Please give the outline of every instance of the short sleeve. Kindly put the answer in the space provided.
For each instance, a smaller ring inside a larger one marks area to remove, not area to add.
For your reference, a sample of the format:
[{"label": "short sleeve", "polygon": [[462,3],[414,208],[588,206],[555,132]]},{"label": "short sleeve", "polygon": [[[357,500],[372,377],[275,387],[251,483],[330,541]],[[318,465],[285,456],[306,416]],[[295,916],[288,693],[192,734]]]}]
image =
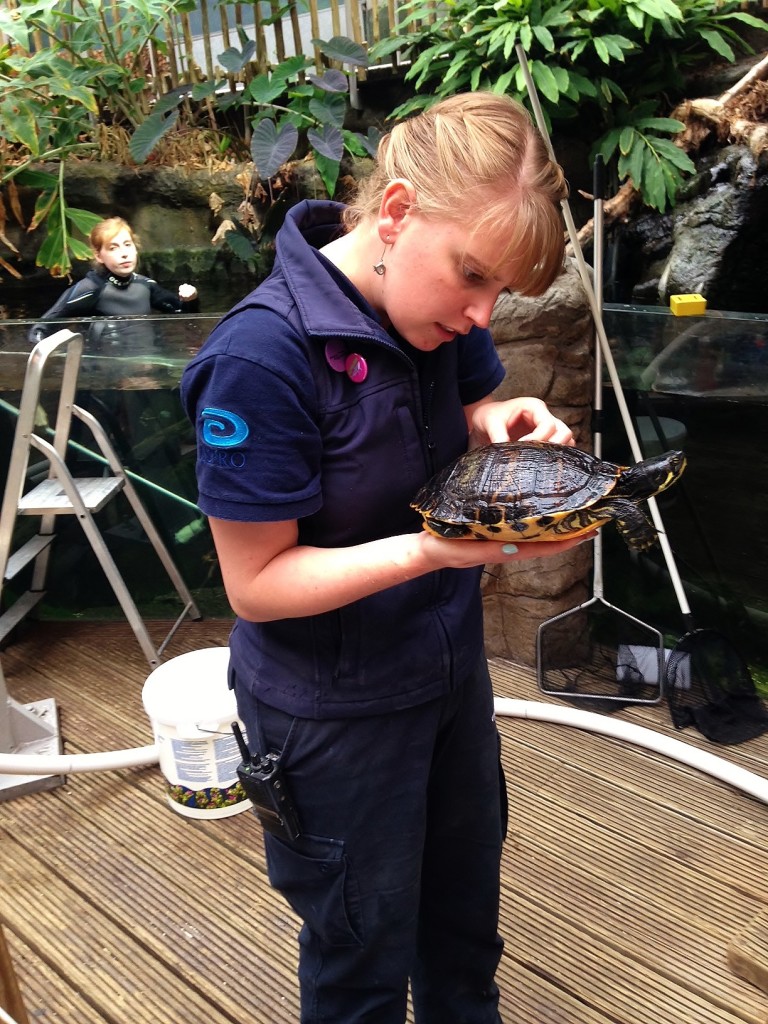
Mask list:
[{"label": "short sleeve", "polygon": [[247,310],[220,324],[183,373],[181,399],[197,434],[198,507],[208,516],[239,521],[277,521],[297,519],[317,511],[321,504],[320,477],[322,446],[317,422],[315,390],[304,347],[279,316],[267,310]]}]

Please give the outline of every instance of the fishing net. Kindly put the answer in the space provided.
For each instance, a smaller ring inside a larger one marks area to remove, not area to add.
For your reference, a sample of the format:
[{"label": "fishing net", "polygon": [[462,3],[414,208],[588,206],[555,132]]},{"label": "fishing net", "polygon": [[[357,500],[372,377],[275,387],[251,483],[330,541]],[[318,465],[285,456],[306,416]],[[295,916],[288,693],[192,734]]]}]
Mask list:
[{"label": "fishing net", "polygon": [[537,635],[537,681],[541,692],[596,710],[615,711],[630,704],[654,704],[662,700],[665,656],[662,633],[600,598],[594,598],[577,607],[541,623]]},{"label": "fishing net", "polygon": [[723,744],[738,744],[768,732],[768,710],[758,695],[747,664],[724,635],[713,629],[696,629],[685,634],[675,646],[668,658],[666,668],[666,689],[672,721],[678,730],[693,726],[711,741]]}]

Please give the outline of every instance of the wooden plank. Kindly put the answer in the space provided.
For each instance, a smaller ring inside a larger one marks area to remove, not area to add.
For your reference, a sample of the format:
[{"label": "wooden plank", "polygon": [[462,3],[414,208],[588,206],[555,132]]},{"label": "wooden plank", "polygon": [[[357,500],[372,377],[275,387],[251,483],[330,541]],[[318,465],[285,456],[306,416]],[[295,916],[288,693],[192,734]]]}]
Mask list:
[{"label": "wooden plank", "polygon": [[[623,1024],[702,1024],[705,1020],[709,1024],[764,1024],[764,1017],[743,1012],[741,1007],[732,1008],[730,1012],[714,1005],[707,999],[683,990],[678,982],[672,982],[652,970],[629,970],[626,960],[612,949],[599,947],[590,942],[579,923],[567,923],[553,913],[538,906],[532,907],[513,888],[505,890],[506,911],[516,923],[514,957],[544,977],[557,978],[557,984],[573,998]],[[663,944],[659,949],[659,957],[664,955]]]},{"label": "wooden plank", "polygon": [[728,947],[727,955],[728,965],[735,974],[751,983],[764,993],[768,993],[768,907],[766,907],[745,929],[733,938]]},{"label": "wooden plank", "polygon": [[82,993],[75,988],[52,967],[35,953],[10,930],[7,935],[13,957],[21,977],[21,986],[25,1003],[34,1021],[55,1020],[55,1024],[104,1024],[104,1018]]},{"label": "wooden plank", "polygon": [[[26,802],[25,827],[11,830],[1,817],[7,851],[17,844],[16,871],[6,876],[9,892],[3,913],[33,949],[82,990],[84,963],[99,962],[88,980],[93,999],[104,1011],[115,995],[112,984],[127,985],[127,994],[120,1006],[124,1021],[153,1019],[145,985],[128,984],[135,977],[151,978],[150,965],[157,964],[157,988],[173,1006],[187,1006],[191,1019],[202,1019],[203,1007],[217,1006],[215,1021],[234,1019],[244,1011],[254,1020],[288,1020],[295,1007],[284,1015],[272,1011],[279,1004],[286,1004],[285,990],[295,988],[295,926],[281,900],[267,886],[264,869],[253,870],[261,840],[256,818],[249,814],[214,822],[194,823],[173,812],[164,802],[159,779],[151,798],[136,789],[134,772],[72,777],[66,799]],[[243,965],[237,950],[247,949],[248,972],[259,977],[259,985],[242,992]],[[74,938],[63,938],[72,925],[73,907],[79,919],[90,924]],[[105,968],[94,948],[116,950]],[[229,849],[216,840],[225,831],[237,834]],[[95,817],[94,808],[109,809],[109,819]],[[195,992],[195,998],[184,999],[184,990]],[[158,1012],[153,1020],[170,1019]]]},{"label": "wooden plank", "polygon": [[[633,750],[621,750],[621,760],[629,763],[620,766],[618,748],[612,759],[600,758],[603,738],[577,732],[567,748],[568,765],[562,759],[563,744],[559,744],[557,757],[540,748],[536,757],[526,758],[522,772],[511,763],[507,769],[507,782],[537,796],[546,803],[564,810],[575,809],[582,828],[586,822],[598,823],[620,836],[628,831],[636,844],[686,863],[709,878],[732,878],[727,862],[738,855],[743,868],[735,884],[751,898],[760,898],[768,868],[768,852],[755,841],[755,819],[765,825],[768,809],[724,786],[703,785],[713,809],[707,814],[699,776],[692,780],[663,764],[656,765]],[[544,725],[528,722],[524,724],[538,731],[543,745],[554,743],[550,732],[547,740]],[[702,809],[696,817],[690,813],[690,805],[697,801]],[[680,805],[675,809],[666,793],[675,793]],[[601,778],[596,767],[602,764],[605,775]],[[527,729],[525,744],[531,739]]]},{"label": "wooden plank", "polygon": [[3,927],[0,921],[0,1008],[11,1014],[17,1024],[29,1024],[29,1019],[27,1015],[10,952]]},{"label": "wooden plank", "polygon": [[[507,940],[498,975],[502,1018],[521,1024],[763,1024],[768,1018],[768,996],[727,963],[728,943],[746,934],[758,908],[766,908],[765,806],[702,774],[622,742],[541,722],[501,718],[503,762],[510,795],[511,827],[502,862],[501,933]],[[31,1019],[55,1015],[59,1024],[186,1024],[190,1020],[294,1024],[298,1017],[296,918],[268,885],[259,826],[250,812],[215,821],[188,820],[168,807],[162,774],[154,767],[71,775],[65,787],[0,804],[0,848],[3,866],[2,916]],[[83,752],[148,742],[149,727],[140,692],[149,670],[127,623],[27,623],[2,656],[10,693],[25,702],[53,695],[60,705],[67,751]],[[169,655],[226,643],[231,621],[184,622]],[[532,672],[505,665],[492,668],[496,693],[538,699]],[[646,718],[663,729],[666,712],[657,708]],[[735,758],[759,760],[756,754],[738,750]],[[150,628],[164,636],[165,623]]]},{"label": "wooden plank", "polygon": [[642,977],[652,972],[725,1010],[737,1005],[760,1021],[766,1001],[731,975],[724,960],[724,944],[730,921],[744,920],[745,907],[740,915],[728,907],[727,899],[712,900],[700,886],[694,903],[652,885],[656,871],[665,867],[657,861],[647,863],[645,874],[633,876],[633,868],[618,864],[627,851],[626,845],[614,844],[613,856],[602,876],[584,865],[583,849],[591,849],[586,836],[579,861],[568,860],[567,853],[543,849],[533,840],[518,835],[513,854],[504,872],[506,893],[511,885],[530,905],[532,914],[537,906],[559,918],[566,928],[579,924],[582,940],[593,948],[614,950],[624,961],[624,974],[629,977]]}]

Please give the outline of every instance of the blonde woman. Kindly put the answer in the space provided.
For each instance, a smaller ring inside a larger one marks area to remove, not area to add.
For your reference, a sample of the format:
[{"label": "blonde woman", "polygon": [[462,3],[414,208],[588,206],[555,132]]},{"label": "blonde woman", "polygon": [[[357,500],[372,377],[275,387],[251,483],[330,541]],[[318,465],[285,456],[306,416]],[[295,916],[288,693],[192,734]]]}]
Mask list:
[{"label": "blonde woman", "polygon": [[488,329],[495,301],[505,288],[533,295],[545,292],[562,267],[564,248],[560,206],[567,185],[522,107],[501,96],[470,94],[449,99],[395,128],[381,143],[377,169],[351,209],[332,202],[303,202],[290,211],[278,238],[273,274],[226,315],[183,374],[183,401],[197,429],[199,502],[210,522],[228,596],[237,618],[230,640],[231,676],[251,752],[277,763],[292,797],[295,828],[282,831],[262,812],[269,878],[302,920],[299,967],[302,1024],[404,1024],[409,983],[417,1024],[495,1024],[500,1021],[495,973],[503,947],[498,933],[499,869],[506,814],[491,685],[484,654],[480,577],[483,565],[562,553],[572,541],[532,546],[442,539],[425,532],[409,503],[425,480],[472,444],[526,438],[573,444],[571,429],[533,397],[495,403],[491,396],[504,375]]}]

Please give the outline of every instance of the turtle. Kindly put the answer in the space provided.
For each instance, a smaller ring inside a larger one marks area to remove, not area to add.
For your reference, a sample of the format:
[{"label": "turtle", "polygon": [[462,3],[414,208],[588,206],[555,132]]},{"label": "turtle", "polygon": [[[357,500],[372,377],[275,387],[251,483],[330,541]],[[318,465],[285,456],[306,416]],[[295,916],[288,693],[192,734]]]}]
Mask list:
[{"label": "turtle", "polygon": [[422,515],[424,528],[437,536],[452,539],[488,539],[506,542],[559,540],[587,533],[612,520],[629,547],[643,552],[658,541],[656,531],[638,504],[675,483],[685,469],[686,457],[682,451],[668,451],[628,467],[608,462],[577,448],[548,442],[526,441],[496,443],[470,450],[432,477],[418,492],[410,505]]}]

